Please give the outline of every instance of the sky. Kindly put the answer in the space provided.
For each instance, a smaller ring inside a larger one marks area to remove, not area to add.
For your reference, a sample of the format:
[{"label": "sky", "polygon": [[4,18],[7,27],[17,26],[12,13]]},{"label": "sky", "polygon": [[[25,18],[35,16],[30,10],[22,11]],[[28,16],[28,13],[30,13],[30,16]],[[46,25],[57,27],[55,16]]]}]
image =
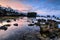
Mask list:
[{"label": "sky", "polygon": [[0,5],[7,7],[10,7],[17,10],[24,12],[32,12],[30,11],[34,12],[33,11],[38,13],[40,15],[55,15],[59,16],[60,14],[60,0],[0,0]]}]

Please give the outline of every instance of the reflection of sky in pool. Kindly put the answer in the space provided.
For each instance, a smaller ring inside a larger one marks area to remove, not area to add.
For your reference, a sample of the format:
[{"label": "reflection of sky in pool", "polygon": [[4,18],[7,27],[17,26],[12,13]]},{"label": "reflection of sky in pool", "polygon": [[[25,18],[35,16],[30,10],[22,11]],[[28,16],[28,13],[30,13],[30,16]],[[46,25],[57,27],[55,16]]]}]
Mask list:
[{"label": "reflection of sky in pool", "polygon": [[60,28],[60,24],[58,24],[58,28]]},{"label": "reflection of sky in pool", "polygon": [[[10,26],[6,26],[7,28],[6,32],[5,30],[2,30],[0,29],[0,40],[15,40],[16,39],[18,40],[19,38],[22,37],[23,35],[34,35],[35,36],[36,34],[39,34],[40,29],[39,26],[36,26],[36,25],[30,26],[28,24],[31,24],[31,23],[34,24],[35,22],[37,22],[36,20],[38,19],[42,19],[42,18],[38,17],[37,18],[27,18],[27,17],[23,17],[21,18],[21,17],[16,19],[7,19],[7,20],[0,22],[0,27],[4,25],[10,24]],[[52,20],[60,21],[55,19],[52,19]],[[60,24],[58,24],[58,27],[60,28]],[[7,22],[7,20],[10,20],[10,22]],[[18,26],[16,26],[14,24],[18,24]],[[47,18],[43,18],[47,20]],[[34,22],[33,21],[34,21]],[[32,22],[33,22],[33,23]],[[35,37],[34,38],[35,38]]]},{"label": "reflection of sky in pool", "polygon": [[[23,35],[25,33],[30,33],[30,32],[35,34],[36,33],[39,31],[39,27],[33,26],[28,26],[29,23],[31,23],[32,18],[31,20],[28,18],[25,17],[22,19],[19,18],[15,20],[17,21],[15,21],[12,19],[11,18],[11,22],[5,22],[8,20],[6,20],[2,22],[0,22],[0,26],[7,25],[5,24],[10,24],[11,26],[6,28],[8,28],[6,31],[2,30],[0,30],[0,40],[4,40],[8,37],[12,36],[12,37],[16,36],[17,37],[16,35],[22,34]],[[14,26],[15,23],[19,24],[17,25],[19,26]],[[28,19],[29,21],[28,23],[27,21]],[[23,32],[24,32],[24,33],[23,34]]]}]

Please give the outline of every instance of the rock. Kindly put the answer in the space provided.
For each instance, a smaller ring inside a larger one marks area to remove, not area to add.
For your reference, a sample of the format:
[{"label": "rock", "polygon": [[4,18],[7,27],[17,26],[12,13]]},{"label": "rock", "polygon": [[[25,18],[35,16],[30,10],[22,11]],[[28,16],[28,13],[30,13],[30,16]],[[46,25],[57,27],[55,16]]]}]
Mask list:
[{"label": "rock", "polygon": [[28,26],[34,26],[34,24],[28,24]]},{"label": "rock", "polygon": [[7,22],[12,22],[9,20],[7,20]]},{"label": "rock", "polygon": [[7,30],[7,27],[3,26],[1,26],[0,29],[5,30]]},{"label": "rock", "polygon": [[16,19],[13,20],[16,21]]},{"label": "rock", "polygon": [[7,25],[3,25],[6,26],[12,26],[9,24],[5,24]]},{"label": "rock", "polygon": [[35,12],[28,12],[27,17],[36,17],[37,15],[37,13]]},{"label": "rock", "polygon": [[18,26],[17,22],[15,25],[14,23],[14,26]]}]

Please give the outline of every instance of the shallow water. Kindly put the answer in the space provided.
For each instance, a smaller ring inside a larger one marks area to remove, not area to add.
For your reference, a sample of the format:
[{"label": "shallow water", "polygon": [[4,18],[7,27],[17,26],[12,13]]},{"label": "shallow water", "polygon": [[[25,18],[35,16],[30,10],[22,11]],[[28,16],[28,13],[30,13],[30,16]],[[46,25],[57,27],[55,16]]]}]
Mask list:
[{"label": "shallow water", "polygon": [[[24,17],[20,17],[16,19],[7,19],[3,21],[0,21],[0,36],[0,40],[41,40],[36,36],[41,34],[38,32],[40,31],[40,27],[36,25],[34,25],[34,23],[38,21],[35,20],[39,19],[43,19],[39,17],[33,18]],[[60,29],[60,25],[59,27],[60,23],[58,26]],[[29,24],[33,24],[33,25],[29,25]],[[2,26],[4,28],[1,29]],[[47,21],[47,18],[43,18],[46,19]],[[48,40],[48,39],[47,38],[47,40]]]},{"label": "shallow water", "polygon": [[[7,30],[2,29],[4,30],[0,29],[0,40],[23,40],[23,36],[25,36],[29,35],[34,37],[30,40],[36,39],[34,36],[37,34],[39,34],[39,27],[35,25],[33,26],[29,26],[27,25],[33,22],[31,21],[37,19],[35,18],[31,18],[23,17],[19,17],[21,18],[13,19],[7,19],[11,21],[9,22],[6,21],[8,20],[5,20],[1,22],[0,21],[0,26],[6,25],[9,24],[11,26],[6,26]],[[17,26],[13,25],[15,24],[19,24]],[[38,39],[37,38],[37,40],[38,40]]]}]

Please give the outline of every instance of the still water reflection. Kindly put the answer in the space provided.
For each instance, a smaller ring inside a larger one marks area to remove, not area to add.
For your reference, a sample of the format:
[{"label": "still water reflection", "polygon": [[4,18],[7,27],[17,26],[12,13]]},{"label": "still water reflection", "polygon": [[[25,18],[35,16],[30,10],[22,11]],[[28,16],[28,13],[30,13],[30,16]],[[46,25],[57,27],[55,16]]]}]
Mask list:
[{"label": "still water reflection", "polygon": [[[21,17],[16,19],[8,19],[1,22],[0,22],[0,28],[1,28],[0,30],[0,40],[28,40],[29,39],[29,40],[40,40],[35,37],[35,35],[39,34],[39,27],[35,25],[28,25],[31,24],[31,23],[34,24],[34,22],[33,21],[36,21],[36,18],[27,18],[27,17]],[[27,39],[24,39],[23,36],[26,36],[27,37],[29,35],[29,37]],[[29,38],[31,38],[31,36],[33,36],[33,38],[32,39],[29,39]],[[6,27],[7,29],[5,30]],[[34,20],[32,21],[32,20]],[[2,27],[2,28],[1,27]]]}]

